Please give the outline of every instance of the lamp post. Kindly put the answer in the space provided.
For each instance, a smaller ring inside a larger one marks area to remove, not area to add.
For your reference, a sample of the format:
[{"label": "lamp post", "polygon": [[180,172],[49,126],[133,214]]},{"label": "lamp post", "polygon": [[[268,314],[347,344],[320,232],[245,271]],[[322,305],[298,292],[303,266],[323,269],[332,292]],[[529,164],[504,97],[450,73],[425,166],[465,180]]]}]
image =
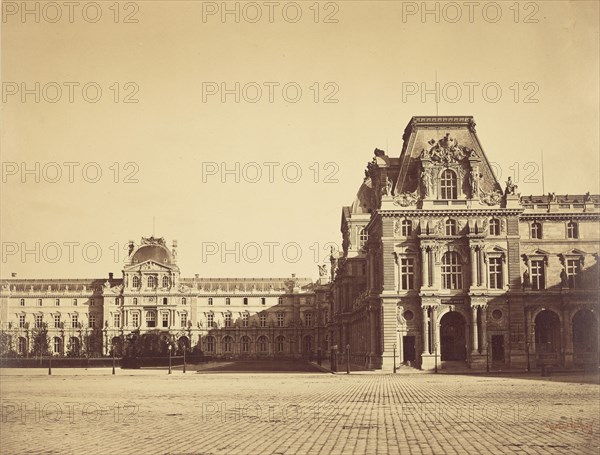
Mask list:
[{"label": "lamp post", "polygon": [[350,356],[350,346],[348,343],[346,347],[347,355],[347,374],[351,373],[350,372],[350,359],[349,354]]},{"label": "lamp post", "polygon": [[112,347],[112,361],[113,359],[112,366],[112,375],[115,375],[115,344],[113,340]]},{"label": "lamp post", "polygon": [[438,364],[437,360],[438,352],[438,343],[436,339],[435,343],[434,354],[435,363],[434,368],[434,372],[437,373],[438,373]]},{"label": "lamp post", "polygon": [[393,347],[393,373],[395,373],[397,372],[396,361],[396,348],[397,346],[394,342]]},{"label": "lamp post", "polygon": [[172,347],[169,343],[168,347],[169,357],[169,367],[168,374],[172,374],[171,363],[171,353]]},{"label": "lamp post", "polygon": [[51,375],[52,373],[51,361],[52,357],[52,353],[50,353],[49,358],[49,364],[48,375]]},{"label": "lamp post", "polygon": [[184,341],[183,348],[183,373],[186,373],[186,350],[187,346]]}]

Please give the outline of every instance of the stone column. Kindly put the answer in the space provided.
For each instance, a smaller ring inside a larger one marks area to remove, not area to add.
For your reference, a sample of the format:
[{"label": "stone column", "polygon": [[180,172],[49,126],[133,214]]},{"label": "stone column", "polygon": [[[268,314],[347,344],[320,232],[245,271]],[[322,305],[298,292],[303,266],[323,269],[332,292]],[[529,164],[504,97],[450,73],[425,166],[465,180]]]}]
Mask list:
[{"label": "stone column", "polygon": [[479,252],[480,273],[479,282],[481,287],[487,287],[486,278],[486,270],[485,266],[484,253],[482,249],[480,249]]},{"label": "stone column", "polygon": [[432,318],[431,316],[432,322],[432,341],[434,345],[434,351],[436,351],[436,355],[441,358],[441,354],[440,350],[441,346],[440,341],[441,337],[440,333],[441,329],[440,323],[438,321],[438,306],[434,306],[432,309]]},{"label": "stone column", "polygon": [[479,354],[478,332],[477,320],[478,318],[477,306],[472,306],[472,351],[475,355],[475,353]]},{"label": "stone column", "polygon": [[437,249],[436,251],[432,250],[431,252],[430,250],[430,258],[432,266],[432,281],[434,289],[439,289],[440,271],[437,265],[436,255]]},{"label": "stone column", "polygon": [[503,254],[501,258],[501,262],[502,282],[502,288],[504,289],[508,289],[509,282],[508,275],[507,259],[505,254]]},{"label": "stone column", "polygon": [[423,354],[427,356],[430,352],[429,345],[429,341],[428,318],[428,308],[423,306],[422,310],[422,314],[423,320],[422,318],[423,346]]},{"label": "stone column", "polygon": [[428,267],[429,269],[428,254],[427,247],[422,246],[421,249],[421,288],[429,287],[429,280]]},{"label": "stone column", "polygon": [[470,250],[470,262],[471,276],[471,280],[470,287],[472,288],[477,287],[477,256],[476,247],[471,245]]}]

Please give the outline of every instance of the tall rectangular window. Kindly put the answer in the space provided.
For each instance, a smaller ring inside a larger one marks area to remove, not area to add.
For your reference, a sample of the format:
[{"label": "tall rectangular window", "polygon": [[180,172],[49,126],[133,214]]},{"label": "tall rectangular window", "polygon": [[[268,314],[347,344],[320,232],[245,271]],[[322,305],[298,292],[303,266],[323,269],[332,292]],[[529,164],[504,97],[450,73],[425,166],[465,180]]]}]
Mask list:
[{"label": "tall rectangular window", "polygon": [[231,327],[232,323],[232,315],[230,313],[226,313],[228,314],[225,314],[225,327]]},{"label": "tall rectangular window", "polygon": [[401,285],[401,290],[410,290],[414,289],[414,258],[401,258],[400,261]]},{"label": "tall rectangular window", "polygon": [[187,313],[182,313],[180,316],[180,324],[182,328],[185,328],[187,325]]},{"label": "tall rectangular window", "polygon": [[24,315],[19,315],[19,327],[21,328],[25,328],[25,327],[26,319],[25,321],[26,316]]},{"label": "tall rectangular window", "polygon": [[309,327],[312,326],[312,313],[310,312],[306,312],[305,315],[305,325]]},{"label": "tall rectangular window", "polygon": [[502,268],[502,258],[498,257],[489,257],[489,287],[492,289],[502,289],[503,285]]},{"label": "tall rectangular window", "polygon": [[114,314],[113,319],[114,327],[120,327],[121,323],[121,319],[120,316],[122,316],[118,313],[116,314]]},{"label": "tall rectangular window", "polygon": [[283,327],[284,325],[284,313],[277,313],[277,326],[279,327]]},{"label": "tall rectangular window", "polygon": [[156,316],[154,312],[152,311],[148,311],[146,314],[146,319],[147,327],[156,327]]},{"label": "tall rectangular window", "polygon": [[566,269],[567,277],[569,288],[573,289],[577,287],[580,271],[580,259],[567,259],[567,265]]},{"label": "tall rectangular window", "polygon": [[214,315],[212,314],[208,314],[207,317],[207,326],[210,327],[214,327]]},{"label": "tall rectangular window", "polygon": [[266,327],[266,315],[262,314],[259,317],[259,323],[260,327]]},{"label": "tall rectangular window", "polygon": [[42,328],[43,324],[43,316],[41,315],[36,315],[35,322],[36,329],[37,328]]},{"label": "tall rectangular window", "polygon": [[249,323],[249,315],[248,313],[244,313],[242,316],[242,323],[243,327],[248,327]]},{"label": "tall rectangular window", "polygon": [[537,290],[545,289],[545,281],[544,260],[531,260],[531,279],[532,289]]},{"label": "tall rectangular window", "polygon": [[89,328],[95,328],[96,322],[96,317],[94,314],[90,314],[88,317],[88,322]]},{"label": "tall rectangular window", "polygon": [[61,319],[60,315],[54,315],[54,328],[60,328]]},{"label": "tall rectangular window", "polygon": [[162,327],[165,328],[169,327],[169,317],[168,313],[163,313],[162,316]]},{"label": "tall rectangular window", "polygon": [[133,313],[132,316],[132,325],[135,327],[139,327],[139,317],[138,313]]}]

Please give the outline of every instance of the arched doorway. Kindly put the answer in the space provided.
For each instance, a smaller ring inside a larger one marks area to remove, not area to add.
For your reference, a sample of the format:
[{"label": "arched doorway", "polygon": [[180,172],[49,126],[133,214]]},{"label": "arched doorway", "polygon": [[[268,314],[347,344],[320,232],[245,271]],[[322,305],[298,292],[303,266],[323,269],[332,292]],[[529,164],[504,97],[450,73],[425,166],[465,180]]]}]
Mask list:
[{"label": "arched doorway", "polygon": [[561,346],[560,339],[560,320],[557,314],[550,310],[543,310],[535,317],[535,351],[538,364],[554,364],[558,363]]},{"label": "arched doorway", "polygon": [[440,324],[440,352],[442,361],[466,361],[466,322],[463,316],[459,313],[454,311],[445,314],[441,319]]},{"label": "arched doorway", "polygon": [[573,318],[573,324],[572,328],[573,336],[574,364],[579,366],[584,365],[598,365],[598,324],[595,315],[587,309],[583,309],[578,311]]},{"label": "arched doorway", "polygon": [[178,340],[178,355],[184,354],[183,353],[183,351],[189,352],[190,346],[190,341],[188,337],[186,336],[181,336]]}]

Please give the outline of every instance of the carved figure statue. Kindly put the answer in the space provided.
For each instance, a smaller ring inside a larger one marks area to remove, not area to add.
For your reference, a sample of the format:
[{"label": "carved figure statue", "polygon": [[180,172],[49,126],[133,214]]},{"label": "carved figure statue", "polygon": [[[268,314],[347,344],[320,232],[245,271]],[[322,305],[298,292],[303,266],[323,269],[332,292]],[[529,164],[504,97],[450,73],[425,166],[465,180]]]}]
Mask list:
[{"label": "carved figure statue", "polygon": [[517,188],[517,185],[515,185],[510,176],[509,176],[506,182],[506,187],[505,194],[508,195],[514,195]]},{"label": "carved figure statue", "polygon": [[392,194],[392,188],[393,184],[391,179],[388,177],[386,177],[386,195],[391,196]]},{"label": "carved figure statue", "polygon": [[318,265],[319,271],[319,277],[322,278],[326,278],[327,276],[327,265],[325,264],[321,265]]},{"label": "carved figure statue", "polygon": [[470,172],[469,178],[470,182],[471,192],[471,197],[474,198],[478,195],[479,189],[479,181],[480,177],[478,167],[474,167]]},{"label": "carved figure statue", "polygon": [[433,184],[432,177],[430,171],[429,171],[425,169],[421,172],[421,181],[422,181],[424,197],[429,197],[432,195],[433,191]]},{"label": "carved figure statue", "polygon": [[553,192],[549,193],[548,194],[549,202],[555,202],[557,201],[556,194]]},{"label": "carved figure statue", "polygon": [[530,287],[530,278],[528,270],[525,270],[523,274],[523,287],[526,288]]},{"label": "carved figure statue", "polygon": [[592,198],[589,191],[587,192],[586,193],[584,197],[584,202],[592,202]]},{"label": "carved figure statue", "polygon": [[561,286],[564,287],[568,287],[568,277],[565,269],[564,266],[560,273]]}]

